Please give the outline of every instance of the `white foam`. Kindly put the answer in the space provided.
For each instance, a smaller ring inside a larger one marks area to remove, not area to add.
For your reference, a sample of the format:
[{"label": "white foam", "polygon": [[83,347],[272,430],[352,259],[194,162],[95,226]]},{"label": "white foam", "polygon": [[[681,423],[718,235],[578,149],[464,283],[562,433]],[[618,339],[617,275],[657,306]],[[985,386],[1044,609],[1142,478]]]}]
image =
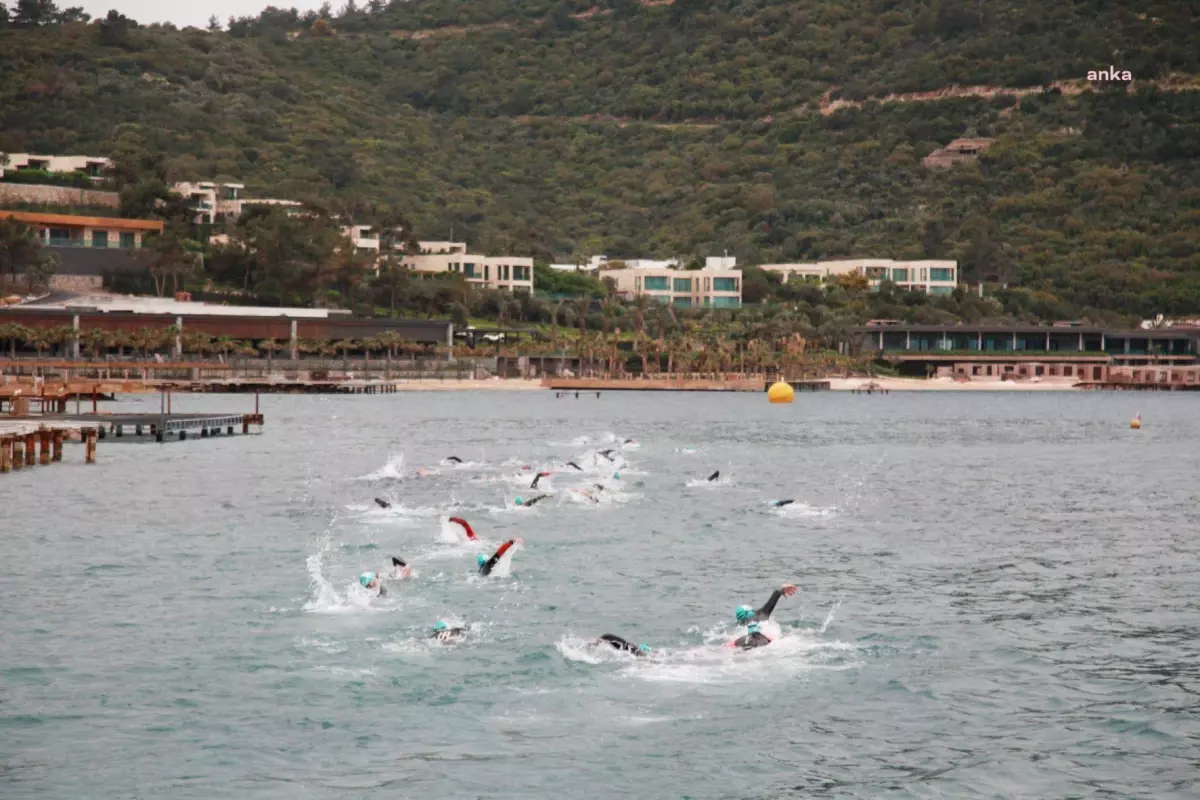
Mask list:
[{"label": "white foam", "polygon": [[767,681],[793,677],[816,670],[838,670],[855,668],[861,664],[852,657],[858,649],[855,645],[794,634],[782,638],[765,647],[742,651],[722,646],[709,645],[683,650],[658,650],[654,659],[639,659],[624,672],[648,681],[707,684],[729,684],[747,681]]},{"label": "white foam", "polygon": [[825,517],[833,516],[838,510],[834,507],[822,507],[814,506],[798,501],[788,505],[771,509],[781,517],[802,518]]},{"label": "white foam", "polygon": [[390,455],[386,463],[378,469],[359,478],[358,480],[371,482],[387,480],[402,480],[404,476],[404,469],[405,459],[403,454]]}]

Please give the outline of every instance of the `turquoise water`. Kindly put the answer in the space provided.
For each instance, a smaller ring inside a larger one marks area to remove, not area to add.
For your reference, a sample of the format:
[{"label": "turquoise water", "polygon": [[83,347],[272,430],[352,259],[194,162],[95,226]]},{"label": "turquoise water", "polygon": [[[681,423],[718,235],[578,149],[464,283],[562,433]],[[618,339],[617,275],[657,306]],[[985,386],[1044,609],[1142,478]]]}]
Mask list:
[{"label": "turquoise water", "polygon": [[[1197,797],[1200,675],[1196,481],[1200,424],[1193,396],[1037,394],[802,395],[792,407],[769,406],[761,395],[604,394],[601,398],[499,393],[264,398],[265,435],[161,445],[103,441],[95,468],[73,447],[64,465],[0,476],[6,502],[0,551],[0,797],[13,798],[698,797]],[[775,612],[783,638],[761,651],[737,655],[719,645],[738,634],[733,608],[763,602],[785,580],[800,586]],[[416,575],[373,602],[355,587],[359,572],[384,570],[392,554],[411,561]],[[477,578],[473,560],[513,536],[523,537],[506,577]],[[531,496],[521,466],[552,468],[549,499],[530,509],[512,507],[515,495]],[[588,644],[605,631],[654,646],[652,657],[641,661]],[[177,410],[250,410],[245,396],[176,397]],[[463,643],[431,644],[426,632],[440,618],[470,627]],[[465,516],[484,541],[464,544],[443,516]],[[571,490],[605,483],[599,504]],[[1140,410],[1146,427],[1132,433],[1127,421]],[[798,502],[775,510],[766,501],[785,496]],[[157,398],[118,407],[155,410]],[[615,467],[593,454],[614,446]],[[457,468],[438,463],[450,454],[469,462]]]}]

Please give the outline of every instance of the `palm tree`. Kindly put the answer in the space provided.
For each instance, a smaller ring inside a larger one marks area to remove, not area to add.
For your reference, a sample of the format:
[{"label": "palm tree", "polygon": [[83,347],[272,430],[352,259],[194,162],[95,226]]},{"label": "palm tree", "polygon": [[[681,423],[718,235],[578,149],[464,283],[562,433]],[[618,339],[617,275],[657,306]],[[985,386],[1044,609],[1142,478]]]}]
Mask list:
[{"label": "palm tree", "polygon": [[273,358],[275,353],[288,347],[272,337],[259,342],[257,349],[265,353],[267,360],[267,373],[270,374],[273,368]]},{"label": "palm tree", "polygon": [[384,351],[386,356],[385,379],[391,380],[392,364],[395,348],[404,341],[394,330],[388,330],[378,336],[376,340],[380,349]]},{"label": "palm tree", "polygon": [[349,371],[349,350],[355,346],[355,342],[348,339],[342,339],[332,345],[336,354],[336,350],[341,350],[343,357],[343,371]]},{"label": "palm tree", "polygon": [[109,341],[110,337],[110,333],[101,329],[95,328],[87,331],[84,337],[88,345],[93,360],[98,360],[101,348],[105,347]]},{"label": "palm tree", "polygon": [[20,324],[14,323],[0,325],[0,339],[7,339],[9,343],[9,356],[11,360],[16,358],[15,350],[18,341],[26,341],[29,334],[29,330]]},{"label": "palm tree", "polygon": [[564,302],[561,298],[560,300],[556,301],[551,311],[551,345],[553,350],[558,351],[558,327],[559,313]]},{"label": "palm tree", "polygon": [[214,345],[218,348],[222,355],[223,360],[228,360],[229,351],[236,349],[238,345],[238,341],[233,337],[229,335],[224,335],[219,337],[215,340]]},{"label": "palm tree", "polygon": [[118,360],[125,360],[125,348],[132,346],[132,335],[130,331],[124,330],[117,330],[109,333],[108,338],[109,347],[118,347]]}]

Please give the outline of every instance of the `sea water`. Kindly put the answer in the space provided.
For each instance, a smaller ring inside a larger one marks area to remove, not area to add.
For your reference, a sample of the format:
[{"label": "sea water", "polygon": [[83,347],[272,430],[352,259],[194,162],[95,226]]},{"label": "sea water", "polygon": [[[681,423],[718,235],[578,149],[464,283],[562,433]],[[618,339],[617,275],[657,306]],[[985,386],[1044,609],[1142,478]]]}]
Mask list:
[{"label": "sea water", "polygon": [[[1200,424],[1193,395],[896,393],[886,396],[802,394],[792,406],[769,406],[762,395],[614,393],[558,399],[550,392],[263,398],[265,434],[161,445],[105,440],[92,467],[71,447],[63,464],[0,476],[5,502],[0,548],[0,797],[502,798],[561,797],[1196,797],[1200,657],[1197,500]],[[774,611],[780,637],[771,647],[739,654],[723,646],[744,631],[732,618],[738,604],[760,605],[785,581],[800,588]],[[361,571],[391,574],[391,555],[411,563],[413,575],[376,599],[356,582]],[[176,397],[177,410],[248,411],[245,396]],[[489,579],[478,576],[474,562],[514,536],[525,541]],[[593,643],[604,632],[652,645],[650,657],[639,659]],[[434,643],[427,634],[437,620],[468,629],[460,642]],[[449,517],[466,518],[480,538],[469,542]],[[528,487],[537,470],[553,471],[538,491]],[[549,493],[531,509],[513,501]]]}]

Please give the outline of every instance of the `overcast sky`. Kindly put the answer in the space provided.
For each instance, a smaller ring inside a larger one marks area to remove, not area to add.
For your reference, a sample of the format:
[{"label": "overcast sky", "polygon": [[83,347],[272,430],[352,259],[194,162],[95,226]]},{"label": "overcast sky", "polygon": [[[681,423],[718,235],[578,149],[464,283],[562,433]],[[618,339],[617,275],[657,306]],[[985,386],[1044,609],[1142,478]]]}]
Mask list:
[{"label": "overcast sky", "polygon": [[[215,14],[224,24],[230,16],[256,16],[261,10],[269,5],[285,8],[295,7],[301,11],[320,8],[324,0],[276,0],[272,2],[262,2],[239,0],[206,0],[202,2],[185,2],[181,0],[55,0],[60,8],[79,6],[94,17],[105,16],[110,9],[115,9],[140,23],[171,22],[180,27],[191,25],[198,27],[205,27],[210,16]],[[331,4],[335,10],[344,5],[344,0],[333,0]],[[15,0],[7,3],[10,8],[15,5]]]}]

